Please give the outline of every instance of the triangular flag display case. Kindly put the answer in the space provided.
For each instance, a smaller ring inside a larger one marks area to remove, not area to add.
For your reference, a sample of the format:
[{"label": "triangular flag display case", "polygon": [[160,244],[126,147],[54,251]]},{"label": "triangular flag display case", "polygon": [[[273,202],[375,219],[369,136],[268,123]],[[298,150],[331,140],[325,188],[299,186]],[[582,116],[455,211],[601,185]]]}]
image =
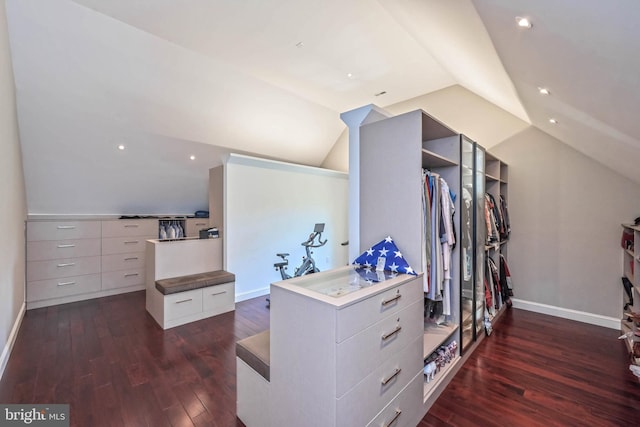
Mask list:
[{"label": "triangular flag display case", "polygon": [[453,227],[455,231],[455,243],[451,250],[449,302],[450,312],[430,314],[426,292],[424,316],[414,320],[423,326],[423,369],[419,373],[423,380],[421,414],[425,413],[484,335],[484,303],[485,227],[482,221],[485,186],[485,150],[470,139],[453,131],[421,110],[411,112],[363,125],[360,130],[360,251],[365,250],[388,235],[392,236],[407,262],[417,273],[424,273],[421,283],[425,291],[430,286],[438,286],[429,282],[430,268],[437,268],[430,261],[428,245],[424,232],[429,226],[425,225],[423,192],[424,184],[423,171],[443,179],[448,185],[453,201]]}]

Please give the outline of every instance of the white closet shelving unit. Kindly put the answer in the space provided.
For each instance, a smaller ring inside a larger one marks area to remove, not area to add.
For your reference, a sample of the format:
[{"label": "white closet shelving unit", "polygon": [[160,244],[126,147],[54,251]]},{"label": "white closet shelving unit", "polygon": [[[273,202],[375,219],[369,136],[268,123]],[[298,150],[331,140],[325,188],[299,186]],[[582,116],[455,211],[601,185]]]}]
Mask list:
[{"label": "white closet shelving unit", "polygon": [[[437,173],[446,180],[450,188],[456,193],[454,222],[457,232],[457,243],[452,255],[452,312],[443,326],[425,322],[423,340],[423,360],[440,347],[456,339],[458,348],[452,361],[439,371],[433,379],[423,384],[423,413],[427,411],[474,348],[478,341],[473,341],[461,355],[461,246],[461,194],[463,175],[463,141],[475,148],[475,143],[450,129],[421,110],[411,112],[360,126],[360,252],[390,235],[395,241],[407,262],[417,271],[421,271],[423,247],[422,236],[423,219],[422,196],[422,169],[425,168]],[[483,255],[483,247],[480,241],[480,251],[472,251]],[[468,160],[473,158],[473,149]]]},{"label": "white closet shelving unit", "polygon": [[[622,276],[629,280],[632,286],[633,303],[626,311],[632,311],[636,313],[640,313],[640,227],[632,224],[622,224],[624,233],[632,237],[625,246],[624,238],[622,243],[623,257]],[[631,332],[636,332],[638,328],[633,321],[627,321],[623,310],[621,322],[621,332],[624,334]],[[640,358],[633,357],[633,351],[634,341],[640,341],[640,337],[631,336],[624,340],[631,355],[631,359],[634,364],[640,365]],[[623,297],[623,305],[630,301]]]},{"label": "white closet shelving unit", "polygon": [[[500,204],[500,197],[502,196],[508,204],[508,165],[497,157],[486,151],[485,159],[486,163],[485,184],[486,188],[486,192],[492,195],[497,203]],[[499,259],[502,254],[508,262],[508,238],[503,238],[497,242],[487,243],[485,246],[486,256],[492,258],[499,267]],[[492,295],[493,302],[498,301],[498,307],[490,318],[494,325],[507,308],[506,304],[503,304],[499,295]]]}]

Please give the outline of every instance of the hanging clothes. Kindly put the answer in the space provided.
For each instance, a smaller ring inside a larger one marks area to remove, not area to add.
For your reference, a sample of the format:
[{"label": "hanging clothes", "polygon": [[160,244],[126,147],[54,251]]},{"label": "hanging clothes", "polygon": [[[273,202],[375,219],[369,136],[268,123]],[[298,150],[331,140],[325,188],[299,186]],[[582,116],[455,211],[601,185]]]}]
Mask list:
[{"label": "hanging clothes", "polygon": [[457,240],[454,220],[456,195],[449,187],[447,182],[439,174],[423,169],[423,193],[422,197],[423,209],[423,227],[422,240],[424,249],[422,255],[423,271],[425,272],[423,280],[423,289],[425,293],[425,317],[438,318],[452,315],[452,253],[456,245]]},{"label": "hanging clothes", "polygon": [[508,208],[506,201],[503,195],[500,195],[500,210],[502,217],[504,225],[504,234],[505,235],[501,236],[502,240],[508,240],[511,230],[510,226],[510,222]]},{"label": "hanging clothes", "polygon": [[500,253],[500,283],[503,297],[503,301],[507,303],[510,307],[511,301],[510,297],[513,296],[513,290],[512,285],[511,276],[505,257]]}]

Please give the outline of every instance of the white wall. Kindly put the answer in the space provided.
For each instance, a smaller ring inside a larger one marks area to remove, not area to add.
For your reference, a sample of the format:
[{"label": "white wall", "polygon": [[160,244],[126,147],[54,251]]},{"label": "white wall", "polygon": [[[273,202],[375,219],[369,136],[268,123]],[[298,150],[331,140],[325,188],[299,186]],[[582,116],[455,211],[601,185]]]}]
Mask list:
[{"label": "white wall", "polygon": [[515,297],[520,300],[616,318],[620,318],[622,307],[622,287],[620,282],[622,263],[620,243],[621,223],[631,221],[640,214],[640,187],[633,182],[536,128],[531,127],[493,148],[491,152],[509,164],[509,203],[512,231],[509,253],[510,267],[514,284]]},{"label": "white wall", "polygon": [[24,222],[26,218],[26,204],[20,145],[16,114],[15,93],[6,22],[5,0],[0,0],[0,148],[2,152],[0,156],[0,217],[2,221],[2,237],[0,241],[0,377],[8,359],[12,329],[20,317],[24,308],[25,282],[25,253]]},{"label": "white wall", "polygon": [[339,245],[347,239],[347,219],[348,179],[345,173],[243,156],[232,155],[225,165],[225,228],[224,232],[225,246],[225,269],[236,274],[236,297],[238,301],[268,293],[270,283],[281,280],[272,264],[281,260],[274,254],[282,252],[291,253],[289,274],[293,274],[294,267],[300,264],[305,249],[299,244],[307,239],[316,223],[325,223],[325,231],[322,237],[328,239],[327,245],[314,250],[314,258],[321,271],[347,264],[347,248]]}]

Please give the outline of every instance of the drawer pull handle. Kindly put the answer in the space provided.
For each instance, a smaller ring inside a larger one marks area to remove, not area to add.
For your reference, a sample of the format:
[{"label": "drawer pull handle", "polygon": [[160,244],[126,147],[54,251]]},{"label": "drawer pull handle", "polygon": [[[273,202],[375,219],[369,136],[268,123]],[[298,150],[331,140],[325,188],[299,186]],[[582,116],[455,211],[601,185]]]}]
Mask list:
[{"label": "drawer pull handle", "polygon": [[70,281],[72,282],[60,282],[56,285],[59,286],[65,286],[77,284],[76,283],[75,281]]},{"label": "drawer pull handle", "polygon": [[57,267],[66,267],[73,266],[76,264],[74,263],[60,263],[62,264],[57,264]]},{"label": "drawer pull handle", "polygon": [[175,304],[179,304],[192,301],[194,299],[190,298],[188,299],[183,300],[179,301],[176,301]]},{"label": "drawer pull handle", "polygon": [[204,223],[197,223],[194,225],[199,226],[204,226],[208,224]]},{"label": "drawer pull handle", "polygon": [[57,248],[71,248],[75,247],[75,244],[60,244],[62,245],[57,245]]},{"label": "drawer pull handle", "polygon": [[387,385],[387,384],[401,373],[401,368],[396,368],[395,372],[390,376],[386,379],[384,379],[382,380],[382,384],[383,386]]},{"label": "drawer pull handle", "polygon": [[125,241],[124,244],[135,244],[139,243],[139,241]]},{"label": "drawer pull handle", "polygon": [[394,424],[397,419],[398,419],[402,412],[400,409],[397,409],[396,408],[394,417],[386,424],[385,423],[385,427],[389,427],[393,424]]},{"label": "drawer pull handle", "polygon": [[76,227],[72,225],[61,225],[57,226],[57,229],[75,229]]},{"label": "drawer pull handle", "polygon": [[221,295],[227,293],[227,291],[220,291],[222,292],[212,293],[211,296]]},{"label": "drawer pull handle", "polygon": [[124,276],[125,278],[130,277],[134,277],[140,275],[137,273],[128,273],[130,274],[125,274]]},{"label": "drawer pull handle", "polygon": [[124,261],[138,260],[138,257],[127,257],[129,258],[125,258]]},{"label": "drawer pull handle", "polygon": [[392,332],[382,335],[382,340],[385,341],[387,340],[401,331],[402,328],[399,324]]},{"label": "drawer pull handle", "polygon": [[136,228],[139,226],[136,224],[127,224],[123,226],[126,228]]},{"label": "drawer pull handle", "polygon": [[400,299],[402,295],[398,293],[396,296],[388,300],[382,301],[382,305],[383,307],[396,301]]}]

